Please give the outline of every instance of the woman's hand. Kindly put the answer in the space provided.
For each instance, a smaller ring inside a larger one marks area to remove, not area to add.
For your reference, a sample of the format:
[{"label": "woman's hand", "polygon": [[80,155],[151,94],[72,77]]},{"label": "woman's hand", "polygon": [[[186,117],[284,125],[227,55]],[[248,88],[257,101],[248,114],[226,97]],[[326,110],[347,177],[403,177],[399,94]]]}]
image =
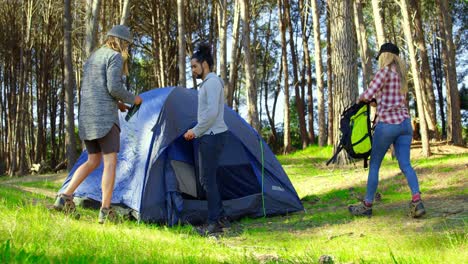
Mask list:
[{"label": "woman's hand", "polygon": [[118,103],[118,107],[121,112],[126,112],[127,108],[128,109],[130,108],[122,102],[120,100]]},{"label": "woman's hand", "polygon": [[142,98],[138,95],[135,97],[134,103],[135,105],[139,105],[143,102]]}]

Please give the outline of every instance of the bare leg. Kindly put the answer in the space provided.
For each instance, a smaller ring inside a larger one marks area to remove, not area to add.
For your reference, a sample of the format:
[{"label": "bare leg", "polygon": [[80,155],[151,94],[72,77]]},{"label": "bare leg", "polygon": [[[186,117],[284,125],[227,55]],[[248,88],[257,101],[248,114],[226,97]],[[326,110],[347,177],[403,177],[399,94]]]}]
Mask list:
[{"label": "bare leg", "polygon": [[104,164],[104,168],[102,180],[102,208],[110,208],[111,200],[114,187],[116,171],[117,159],[117,153],[113,152],[113,153],[104,154],[103,156]]},{"label": "bare leg", "polygon": [[94,154],[88,154],[88,160],[77,169],[74,174],[71,180],[64,193],[66,195],[71,196],[81,183],[88,177],[90,173],[100,165],[101,159],[101,153],[96,153]]}]

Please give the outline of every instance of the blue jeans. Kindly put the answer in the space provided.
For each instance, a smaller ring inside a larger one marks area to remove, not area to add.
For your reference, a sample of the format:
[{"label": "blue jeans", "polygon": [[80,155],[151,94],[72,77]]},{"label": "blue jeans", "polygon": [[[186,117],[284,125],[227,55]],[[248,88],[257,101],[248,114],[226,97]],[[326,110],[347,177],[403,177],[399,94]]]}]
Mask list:
[{"label": "blue jeans", "polygon": [[390,124],[382,122],[378,123],[375,129],[373,139],[372,149],[370,157],[370,162],[365,201],[371,203],[373,202],[375,193],[377,189],[379,177],[379,170],[384,156],[392,143],[394,146],[395,154],[398,160],[399,166],[406,177],[409,186],[413,195],[420,192],[417,176],[410,163],[410,148],[413,130],[411,124],[411,120],[408,118],[399,124]]},{"label": "blue jeans", "polygon": [[198,162],[200,182],[206,193],[206,197],[208,206],[208,223],[216,223],[224,214],[221,195],[217,183],[217,172],[219,161],[225,142],[225,137],[227,132],[211,135],[205,135],[199,138],[199,144],[198,155],[199,159]]}]

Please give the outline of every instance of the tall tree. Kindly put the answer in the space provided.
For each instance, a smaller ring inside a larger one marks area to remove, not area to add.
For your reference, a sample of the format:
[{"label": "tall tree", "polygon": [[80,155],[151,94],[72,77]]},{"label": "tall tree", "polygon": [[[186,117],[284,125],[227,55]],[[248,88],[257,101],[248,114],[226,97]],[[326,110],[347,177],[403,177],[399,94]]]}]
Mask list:
[{"label": "tall tree", "polygon": [[86,3],[86,30],[85,53],[86,59],[96,47],[98,27],[99,15],[101,0],[87,0]]},{"label": "tall tree", "polygon": [[333,145],[334,143],[334,113],[333,104],[334,106],[333,97],[333,86],[332,61],[331,56],[332,52],[331,35],[330,36],[331,31],[330,4],[327,0],[327,16],[326,21],[327,35],[326,39],[327,45],[327,84],[328,98],[327,102],[328,112],[328,122],[327,145]]},{"label": "tall tree", "polygon": [[452,22],[451,11],[448,5],[448,1],[440,0],[436,0],[436,4],[438,8],[438,15],[440,24],[442,43],[442,54],[444,62],[444,68],[446,80],[447,112],[447,141],[452,142],[456,145],[463,146],[464,142],[463,143],[461,120],[461,115],[459,93],[457,85],[457,74],[455,60],[455,47],[452,34]]},{"label": "tall tree", "polygon": [[227,23],[227,14],[228,16],[227,8],[228,10],[227,0],[218,0],[216,4],[218,11],[217,10],[218,18],[218,26],[220,46],[219,49],[220,57],[219,62],[220,60],[220,76],[224,83],[228,83],[227,76]]},{"label": "tall tree", "polygon": [[177,0],[177,4],[178,32],[178,65],[179,79],[178,84],[183,87],[186,87],[186,54],[185,52],[186,48],[185,33],[184,4],[184,0]]},{"label": "tall tree", "polygon": [[367,85],[371,80],[372,74],[372,65],[370,52],[368,47],[367,38],[368,40],[366,29],[367,28],[364,22],[363,13],[363,0],[354,0],[354,12],[356,28],[357,37],[362,67],[363,77],[363,82],[365,88]]},{"label": "tall tree", "polygon": [[424,30],[422,25],[421,12],[420,7],[417,0],[409,0],[410,9],[411,13],[411,17],[413,17],[414,25],[414,33],[415,43],[418,51],[420,63],[420,69],[419,71],[421,84],[421,88],[423,92],[424,108],[424,112],[428,127],[429,137],[437,139],[439,138],[437,127],[436,113],[435,102],[435,98],[432,79],[431,74],[431,70],[429,64],[429,60],[425,40]]},{"label": "tall tree", "polygon": [[283,1],[289,1],[287,0],[278,0],[278,12],[279,12],[278,16],[279,26],[281,33],[282,60],[282,66],[284,77],[284,116],[283,118],[284,122],[283,127],[284,125],[283,131],[284,135],[283,146],[283,152],[288,153],[292,150],[290,130],[290,113],[289,104],[290,106],[289,99],[289,78],[287,58],[287,53],[286,30],[286,24],[284,12],[284,5]]},{"label": "tall tree", "polygon": [[309,44],[310,30],[308,32],[309,19],[310,13],[308,4],[304,3],[304,0],[299,0],[299,8],[301,12],[302,43],[303,55],[303,61],[304,67],[302,80],[306,79],[307,93],[307,115],[308,131],[309,143],[313,143],[315,141],[314,122],[314,113],[313,94],[312,85],[313,87],[312,78],[312,67],[309,48]]},{"label": "tall tree", "polygon": [[377,39],[377,43],[379,47],[386,42],[386,37],[384,29],[384,25],[382,15],[382,10],[381,8],[382,0],[372,0],[372,7],[376,32]]},{"label": "tall tree", "polygon": [[71,36],[72,26],[71,5],[70,0],[65,0],[64,5],[64,75],[65,102],[66,112],[66,129],[65,140],[67,163],[67,169],[70,170],[75,163],[77,158],[76,149],[75,127],[74,122],[74,93],[73,93],[75,85],[73,76],[72,51],[72,40]]},{"label": "tall tree", "polygon": [[400,0],[401,12],[403,16],[403,26],[405,38],[408,45],[408,48],[411,65],[411,70],[413,78],[416,96],[418,112],[419,122],[421,134],[422,147],[423,155],[427,157],[431,154],[428,137],[427,124],[424,112],[423,91],[420,83],[418,63],[416,59],[416,51],[414,46],[413,33],[411,30],[411,25],[409,12],[408,7],[407,0]]},{"label": "tall tree", "polygon": [[317,92],[318,116],[319,140],[318,142],[319,146],[324,146],[326,143],[326,135],[325,112],[324,87],[323,75],[322,58],[321,51],[320,26],[320,22],[319,12],[317,4],[317,0],[311,0],[311,5],[313,17],[314,37],[315,70],[315,74],[317,82],[318,94]]},{"label": "tall tree", "polygon": [[292,26],[289,1],[284,1],[285,13],[285,19],[287,23],[289,30],[289,44],[291,53],[293,72],[293,79],[295,94],[296,109],[297,111],[299,122],[299,128],[302,145],[302,149],[306,148],[309,142],[307,132],[305,121],[304,101],[303,100],[300,91],[299,86],[298,67],[298,63],[295,43],[294,40],[294,30]]},{"label": "tall tree", "polygon": [[235,0],[234,3],[233,23],[232,28],[233,28],[232,37],[232,44],[230,60],[229,73],[229,81],[225,83],[225,92],[226,102],[228,106],[232,108],[233,104],[235,87],[237,80],[238,57],[237,54],[240,53],[239,40],[240,16],[240,8],[239,1]]},{"label": "tall tree", "polygon": [[130,9],[130,3],[129,5],[130,0],[121,0],[121,12],[120,23],[121,25],[125,25],[128,24],[128,20]]},{"label": "tall tree", "polygon": [[[334,82],[334,107],[334,130],[335,142],[334,149],[338,148],[339,136],[340,134],[338,130],[339,126],[340,115],[344,109],[352,103],[358,97],[357,78],[357,68],[356,61],[357,57],[356,36],[353,19],[353,0],[344,0],[342,1],[334,1],[330,2],[331,35],[332,49],[332,68],[334,75],[333,84]],[[348,163],[349,158],[345,152],[340,152],[337,158],[337,164],[343,164]]]},{"label": "tall tree", "polygon": [[253,70],[255,69],[254,62],[251,55],[250,34],[250,4],[248,0],[240,0],[240,9],[243,31],[243,38],[244,60],[244,65],[246,82],[247,96],[248,117],[248,121],[253,128],[260,132],[260,125],[257,107],[257,93],[255,77]]}]

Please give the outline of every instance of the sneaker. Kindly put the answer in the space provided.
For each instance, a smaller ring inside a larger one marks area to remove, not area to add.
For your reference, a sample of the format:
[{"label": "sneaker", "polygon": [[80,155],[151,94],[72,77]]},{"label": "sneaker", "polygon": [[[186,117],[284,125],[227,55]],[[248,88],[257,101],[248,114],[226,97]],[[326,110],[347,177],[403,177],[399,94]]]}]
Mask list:
[{"label": "sneaker", "polygon": [[218,223],[207,224],[209,225],[205,228],[198,228],[197,231],[201,236],[214,236],[223,232],[223,228],[220,223],[216,222]]},{"label": "sneaker", "polygon": [[360,203],[356,205],[350,205],[348,208],[349,211],[352,215],[357,216],[369,216],[369,218],[372,214],[372,208],[371,206],[367,206],[363,203]]},{"label": "sneaker", "polygon": [[112,208],[101,208],[99,212],[98,222],[99,224],[103,224],[107,221],[109,221],[115,223],[117,222],[118,218],[116,213],[114,209]]},{"label": "sneaker", "polygon": [[423,204],[421,200],[419,200],[415,202],[411,201],[409,205],[410,209],[410,215],[414,218],[418,218],[422,216],[426,213],[426,211]]},{"label": "sneaker", "polygon": [[55,202],[53,206],[55,210],[60,211],[62,211],[66,213],[71,213],[75,212],[76,208],[75,204],[73,200],[73,196],[70,196],[62,193],[58,195]]}]

